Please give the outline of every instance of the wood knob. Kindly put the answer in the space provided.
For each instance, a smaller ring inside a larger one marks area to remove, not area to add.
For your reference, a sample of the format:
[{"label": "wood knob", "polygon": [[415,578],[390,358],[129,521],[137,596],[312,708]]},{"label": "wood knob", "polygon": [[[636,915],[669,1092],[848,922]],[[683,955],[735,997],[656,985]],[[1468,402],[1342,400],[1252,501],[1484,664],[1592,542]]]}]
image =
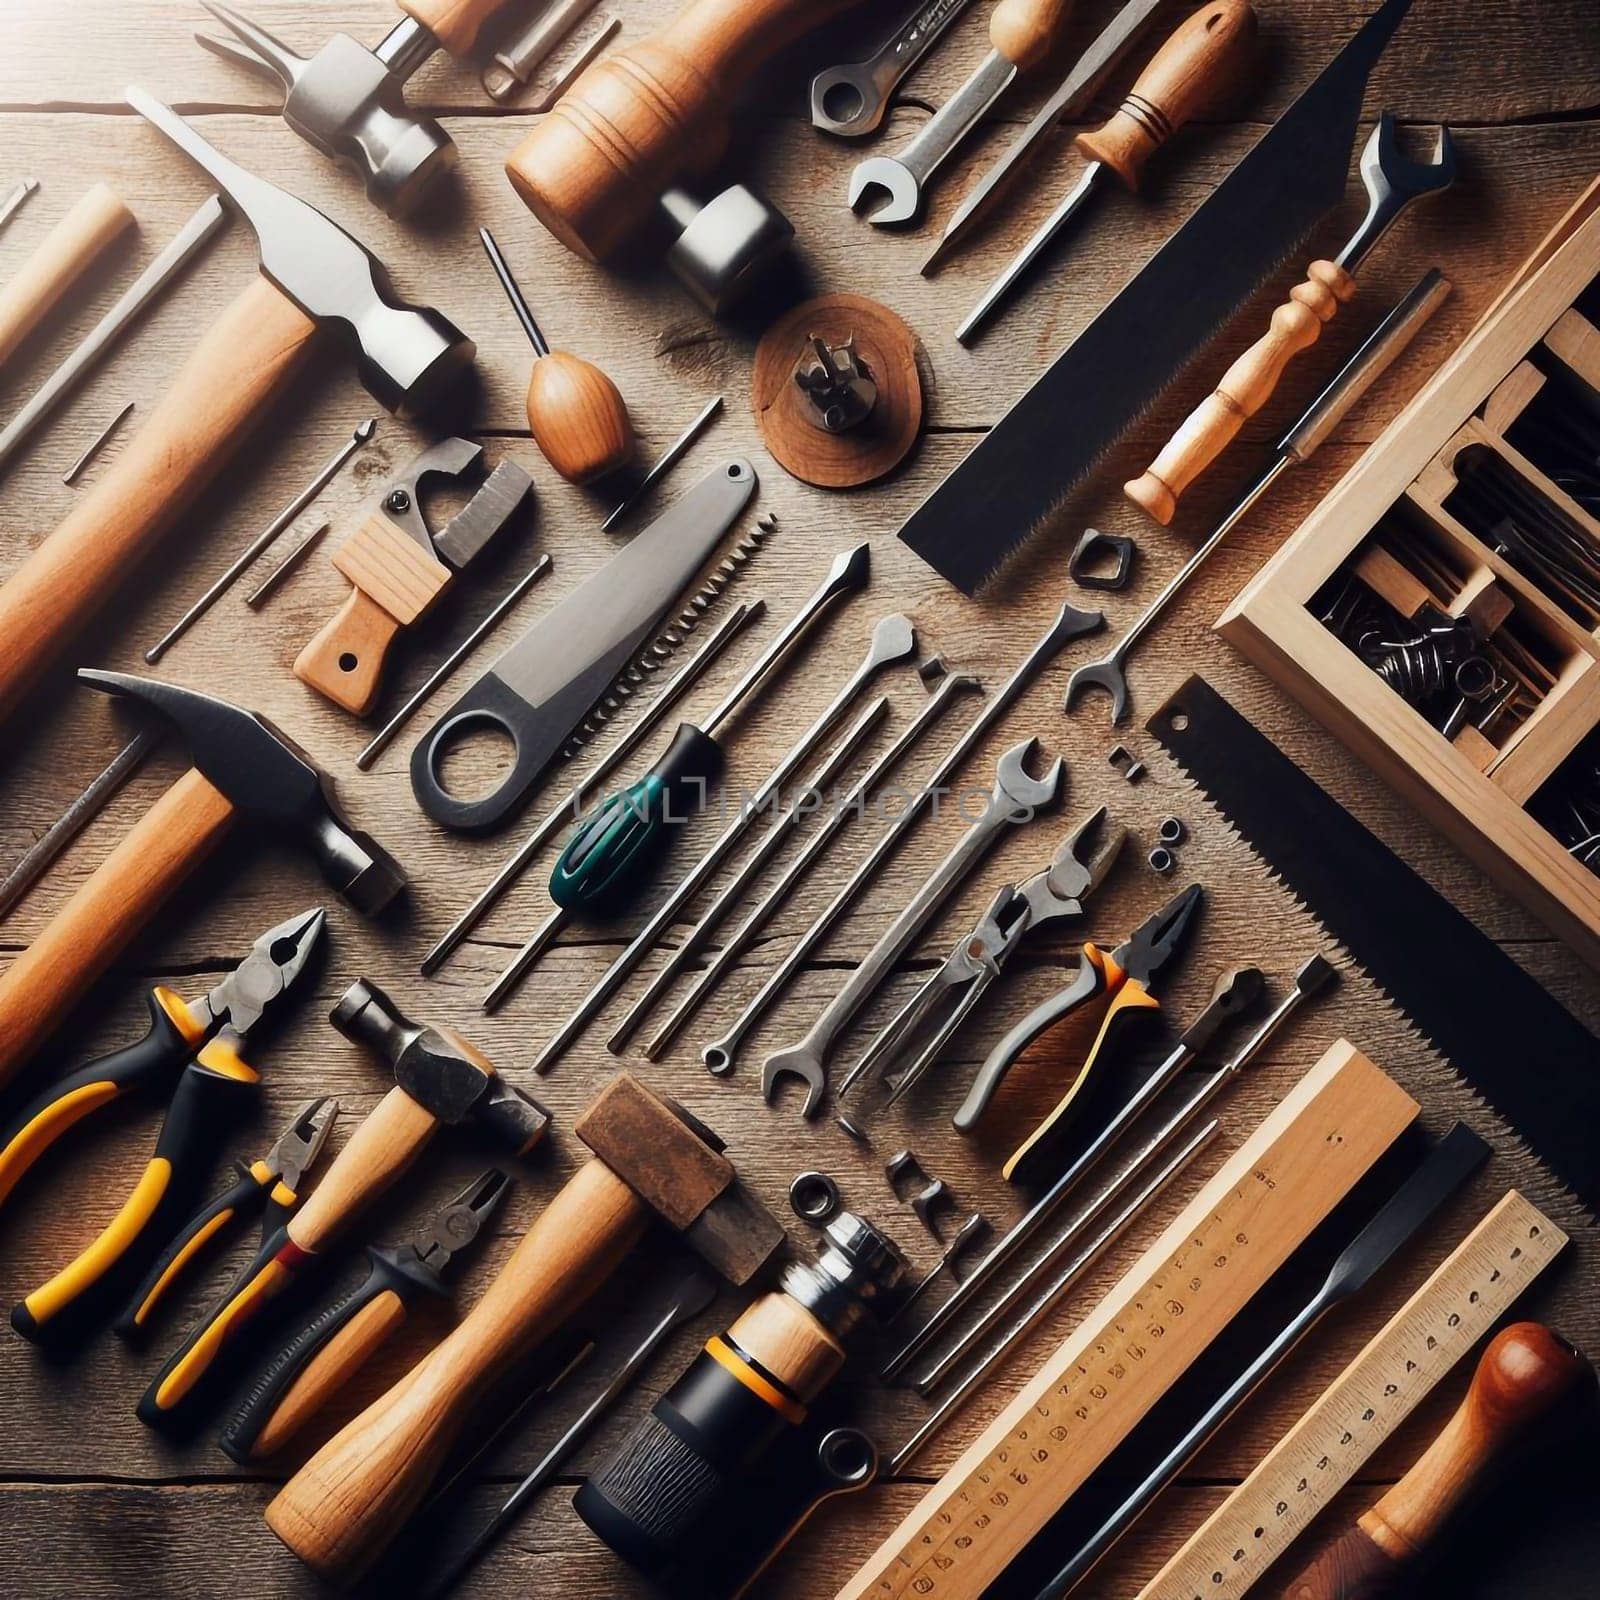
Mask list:
[{"label": "wood knob", "polygon": [[663,192],[684,176],[704,174],[717,164],[727,148],[730,106],[764,64],[802,35],[860,0],[694,0],[667,26],[641,43],[593,63],[509,156],[505,168],[514,188],[549,230],[571,250],[590,261],[608,259],[650,216]]},{"label": "wood knob", "polygon": [[1238,84],[1252,55],[1258,20],[1247,0],[1213,0],[1182,22],[1144,69],[1116,113],[1099,128],[1079,135],[1074,144],[1084,159],[1103,163],[1130,189],[1137,189],[1143,166],[1151,154],[1198,113],[1221,102]]},{"label": "wood knob", "polygon": [[637,442],[625,401],[613,381],[595,365],[569,353],[554,350],[534,362],[527,391],[527,416],[534,439],[554,470],[570,483],[583,484],[601,478],[627,464],[634,456]]},{"label": "wood knob", "polygon": [[0,366],[93,264],[127,231],[136,227],[136,220],[126,205],[105,183],[97,183],[74,204],[0,291]]},{"label": "wood knob", "polygon": [[990,17],[989,37],[994,48],[1021,71],[1028,71],[1046,57],[1056,42],[1073,0],[1001,0]]},{"label": "wood knob", "polygon": [[1485,1348],[1462,1406],[1414,1466],[1342,1537],[1281,1591],[1281,1600],[1371,1600],[1411,1592],[1406,1570],[1433,1544],[1462,1502],[1584,1393],[1594,1391],[1595,1373],[1587,1358],[1541,1324],[1520,1322],[1505,1329]]},{"label": "wood knob", "polygon": [[1315,344],[1323,327],[1356,292],[1356,283],[1349,273],[1329,260],[1313,262],[1306,279],[1273,314],[1269,331],[1233,362],[1214,391],[1185,420],[1143,476],[1124,485],[1126,495],[1163,525],[1169,524],[1182,494],[1221,454],[1249,416],[1253,416],[1272,395],[1281,376],[1296,355]]}]

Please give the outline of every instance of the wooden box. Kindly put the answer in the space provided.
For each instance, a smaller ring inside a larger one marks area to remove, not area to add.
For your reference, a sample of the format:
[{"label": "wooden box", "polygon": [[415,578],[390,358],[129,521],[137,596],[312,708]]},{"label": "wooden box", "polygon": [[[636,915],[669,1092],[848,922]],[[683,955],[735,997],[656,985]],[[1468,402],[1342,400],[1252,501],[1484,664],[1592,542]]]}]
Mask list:
[{"label": "wooden box", "polygon": [[[1526,262],[1471,334],[1223,614],[1218,630],[1412,802],[1466,854],[1596,966],[1600,967],[1600,820],[1589,825],[1591,788],[1600,808],[1600,594],[1559,562],[1600,563],[1600,492],[1565,469],[1570,429],[1581,427],[1584,451],[1600,436],[1600,185],[1598,179]],[[1460,665],[1411,664],[1438,637],[1459,653],[1482,656],[1473,671],[1493,683],[1479,702],[1465,699]]]}]

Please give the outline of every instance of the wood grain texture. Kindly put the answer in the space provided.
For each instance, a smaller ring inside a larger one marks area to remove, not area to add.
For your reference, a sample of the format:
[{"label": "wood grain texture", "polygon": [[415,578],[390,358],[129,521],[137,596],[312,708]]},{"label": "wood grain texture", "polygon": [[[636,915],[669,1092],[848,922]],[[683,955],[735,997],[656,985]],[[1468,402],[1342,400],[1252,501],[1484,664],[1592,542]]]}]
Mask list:
[{"label": "wood grain texture", "polygon": [[[3,279],[47,231],[41,198],[77,195],[91,170],[113,184],[141,217],[140,265],[208,193],[208,184],[121,104],[129,79],[177,98],[223,151],[330,212],[384,258],[403,297],[437,304],[480,343],[473,427],[500,435],[539,479],[538,525],[483,561],[419,628],[381,704],[395,706],[542,549],[552,553],[561,590],[598,569],[616,546],[595,530],[610,501],[557,480],[526,436],[527,345],[472,237],[480,223],[517,248],[562,334],[620,383],[650,460],[714,393],[728,410],[655,504],[731,453],[749,453],[782,525],[741,586],[783,619],[846,542],[874,537],[874,590],[822,629],[814,652],[735,731],[729,777],[752,788],[827,700],[881,613],[909,610],[926,649],[999,682],[1071,589],[1064,563],[1084,522],[1137,535],[1142,549],[1129,590],[1093,600],[1125,627],[1263,464],[1276,437],[1429,261],[1444,265],[1459,292],[1309,465],[1289,474],[1217,554],[1132,664],[1136,718],[1197,669],[1578,1015],[1600,1025],[1600,993],[1579,961],[1211,633],[1212,619],[1451,350],[1600,164],[1600,37],[1579,0],[1535,0],[1511,10],[1419,2],[1374,75],[1368,106],[1418,123],[1459,122],[1462,181],[1406,218],[1364,271],[1361,295],[1182,504],[1171,536],[1141,526],[1120,495],[1227,362],[1259,333],[1296,269],[1270,280],[981,602],[963,602],[893,540],[900,521],[1219,179],[1370,11],[1372,0],[1260,0],[1264,76],[1234,108],[1181,132],[1135,197],[1108,190],[1085,237],[970,354],[951,332],[993,271],[1055,205],[1074,170],[1073,128],[1060,129],[977,246],[930,282],[917,275],[923,251],[969,183],[1056,83],[1054,63],[1017,85],[935,188],[927,233],[870,238],[843,205],[854,148],[814,136],[803,120],[808,71],[865,54],[892,22],[881,0],[832,26],[743,93],[734,172],[755,182],[796,222],[809,292],[856,289],[896,308],[925,346],[929,432],[905,469],[863,494],[832,496],[791,482],[764,456],[749,408],[749,365],[760,327],[712,322],[644,262],[596,271],[533,226],[500,167],[533,120],[518,111],[487,116],[474,68],[439,56],[409,86],[411,103],[443,116],[462,153],[457,198],[405,229],[371,209],[351,175],[312,154],[276,117],[277,90],[193,47],[193,0],[74,0],[70,9],[22,0],[0,52],[0,124],[11,167],[45,186],[0,238]],[[1058,709],[1071,657],[1028,692],[959,778],[981,783],[998,750],[1034,730],[1069,757],[1073,793],[1058,829],[1007,844],[938,917],[845,1042],[849,1061],[1007,879],[1037,870],[1076,817],[1103,801],[1136,841],[1078,924],[1030,945],[916,1096],[872,1120],[875,1152],[763,1105],[755,1082],[763,1049],[805,1027],[963,825],[952,813],[921,826],[809,963],[723,1083],[697,1061],[866,848],[854,821],[648,1081],[719,1130],[748,1183],[781,1215],[796,1171],[823,1166],[921,1269],[936,1250],[882,1182],[883,1155],[910,1143],[965,1201],[1003,1226],[1023,1204],[996,1167],[1059,1095],[1056,1083],[1017,1081],[978,1140],[948,1125],[977,1063],[1014,1018],[1068,981],[1083,937],[1114,944],[1172,892],[1138,866],[1163,814],[1190,824],[1180,870],[1212,891],[1198,942],[1162,991],[1174,1018],[1193,1018],[1221,967],[1252,959],[1280,984],[1326,936],[1136,730],[1151,775],[1130,789],[1103,762],[1114,736],[1093,705],[1068,723]],[[263,1110],[230,1154],[258,1155],[311,1093],[340,1095],[339,1143],[393,1083],[380,1062],[332,1033],[324,1018],[352,977],[365,972],[418,1014],[457,1024],[520,1084],[530,1056],[664,895],[671,875],[618,924],[572,926],[517,1000],[485,1019],[477,997],[545,908],[543,859],[431,984],[415,962],[521,835],[464,841],[419,819],[404,773],[404,740],[367,774],[353,768],[364,732],[292,678],[293,656],[347,592],[327,562],[304,567],[257,617],[232,600],[172,651],[164,672],[262,709],[328,767],[355,817],[401,856],[414,885],[398,915],[370,925],[330,902],[329,961],[262,1056]],[[107,1340],[79,1367],[48,1369],[16,1338],[0,1343],[0,1540],[42,1596],[124,1596],[131,1562],[198,1596],[238,1585],[294,1600],[324,1593],[260,1520],[274,1485],[238,1475],[205,1438],[175,1447],[136,1424],[131,1406],[183,1325],[236,1271],[253,1238],[196,1288],[149,1355]],[[1581,1243],[1524,1309],[1600,1351],[1600,1275],[1583,1243],[1590,1221],[1341,951],[1342,985],[1275,1042],[1220,1106],[1229,1140],[1255,1124],[1339,1032],[1358,1039],[1418,1098],[1433,1132],[1463,1118],[1496,1146],[1490,1167],[1385,1283],[1302,1348],[1083,1589],[1086,1600],[1118,1600],[1146,1581],[1506,1186],[1520,1187]],[[280,508],[373,404],[346,365],[308,380],[101,619],[95,661],[141,671],[139,652]],[[260,931],[327,892],[296,846],[227,847],[77,1010],[51,1058],[64,1067],[136,1034],[151,980],[193,996],[238,960]],[[256,266],[248,230],[234,225],[0,480],[0,576],[79,500],[59,474],[125,399],[149,405]],[[160,1109],[134,1108],[89,1128],[8,1202],[0,1283],[24,1291],[115,1208],[153,1139]],[[10,729],[0,775],[0,863],[13,862],[126,737],[126,718],[99,696],[64,690]],[[607,1346],[495,1454],[434,1557],[469,1536],[649,1327],[678,1257],[653,1244],[593,1304]],[[644,1600],[647,1590],[577,1523],[564,1479],[463,1593]],[[830,1593],[965,1447],[976,1419],[933,1442],[919,1473],[825,1508],[762,1586],[776,1600]],[[518,1183],[459,1292],[468,1305],[584,1154],[570,1127],[617,1064],[603,1046],[608,1014],[537,1089],[558,1126]],[[1437,1600],[1587,1600],[1594,1561],[1562,1540],[1588,1513],[1580,1498],[1498,1546],[1480,1539]],[[158,754],[0,928],[0,960],[21,950],[183,767],[177,752]],[[401,1240],[484,1167],[482,1148],[442,1139],[366,1225],[370,1239]],[[977,7],[923,64],[879,136],[885,150],[906,142],[991,47]],[[306,53],[337,27],[373,43],[395,23],[393,0],[263,0],[251,14]],[[424,439],[389,420],[311,511],[343,536]],[[730,1291],[671,1346],[571,1467],[586,1474],[746,1300]],[[111,283],[67,307],[0,379],[0,413],[10,413],[117,294]],[[1422,1410],[1332,1514],[1347,1523],[1415,1458],[1460,1396]],[[925,1409],[848,1367],[839,1384],[882,1445],[903,1441]],[[1037,1337],[1048,1349],[1177,1213],[1177,1195],[1101,1266]],[[348,1415],[400,1378],[428,1345],[408,1324],[353,1388]],[[1363,211],[1353,175],[1344,207],[1305,243],[1301,261],[1337,249]],[[624,40],[637,40],[675,15],[678,0],[626,0]],[[1067,22],[1063,64],[1103,26],[1111,6],[1080,0]],[[750,659],[763,634],[713,672],[687,709],[705,711]],[[1109,116],[1139,70],[1131,59],[1083,122]],[[998,1375],[984,1404],[1005,1405],[1027,1377],[1027,1359]],[[908,673],[891,683],[897,729],[922,698]],[[495,651],[547,603],[535,597],[486,649]],[[953,721],[908,768],[916,774],[956,735]],[[709,818],[691,827],[680,861],[716,834]]]}]

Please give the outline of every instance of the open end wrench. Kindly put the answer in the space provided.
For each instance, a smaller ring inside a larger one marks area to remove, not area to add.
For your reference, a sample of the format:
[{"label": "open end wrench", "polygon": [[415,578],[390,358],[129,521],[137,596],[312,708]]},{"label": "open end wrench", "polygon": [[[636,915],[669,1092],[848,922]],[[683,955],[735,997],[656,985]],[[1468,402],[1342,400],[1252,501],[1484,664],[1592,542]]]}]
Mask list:
[{"label": "open end wrench", "polygon": [[749,827],[809,759],[834,724],[877,673],[915,653],[916,637],[913,625],[905,615],[895,614],[879,620],[863,660],[831,701],[669,895],[647,923],[617,957],[534,1060],[533,1071],[545,1073],[623,983],[695,894],[706,884]]},{"label": "open end wrench", "polygon": [[1431,160],[1421,162],[1408,156],[1401,145],[1393,113],[1385,110],[1363,149],[1359,167],[1368,198],[1368,210],[1361,224],[1336,259],[1336,264],[1353,274],[1392,223],[1416,199],[1451,186],[1457,174],[1457,150],[1449,129],[1441,126]]},{"label": "open end wrench", "polygon": [[927,0],[866,60],[834,67],[817,74],[809,88],[812,126],[840,138],[861,138],[880,127],[893,93],[972,0]]},{"label": "open end wrench", "polygon": [[1039,744],[1033,737],[1006,750],[997,764],[995,784],[983,812],[918,889],[799,1043],[771,1054],[762,1065],[762,1097],[771,1104],[784,1077],[797,1077],[807,1089],[801,1114],[810,1119],[819,1110],[826,1082],[825,1060],[834,1042],[928,921],[981,858],[998,843],[1006,826],[1029,820],[1043,807],[1060,799],[1065,780],[1065,761],[1057,757],[1043,778],[1035,778],[1026,770]]}]

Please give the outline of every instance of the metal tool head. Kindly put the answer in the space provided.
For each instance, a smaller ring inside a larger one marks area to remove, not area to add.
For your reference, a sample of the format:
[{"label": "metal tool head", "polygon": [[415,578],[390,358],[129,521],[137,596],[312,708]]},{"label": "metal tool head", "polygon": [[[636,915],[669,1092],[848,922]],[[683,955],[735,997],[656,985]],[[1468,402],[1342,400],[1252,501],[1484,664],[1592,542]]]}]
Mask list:
[{"label": "metal tool head", "polygon": [[904,163],[892,156],[876,155],[863,160],[852,170],[848,190],[848,204],[853,211],[860,212],[864,203],[874,191],[882,191],[883,199],[866,219],[875,226],[899,225],[913,222],[921,209],[922,194],[916,177]]},{"label": "metal tool head", "polygon": [[733,184],[705,202],[680,187],[664,192],[659,204],[677,234],[665,257],[668,268],[707,311],[717,316],[744,296],[787,252],[795,232],[792,223],[776,207],[743,184]]},{"label": "metal tool head", "polygon": [[422,507],[423,486],[429,479],[442,478],[457,482],[482,463],[483,446],[459,437],[450,437],[425,449],[378,495],[377,508],[386,519],[396,524],[424,549],[458,570],[468,565],[506,525],[532,491],[532,478],[520,465],[508,459],[501,461],[480,485],[465,506],[442,528],[434,533]]},{"label": "metal tool head", "polygon": [[326,918],[319,906],[286,919],[254,940],[248,955],[224,978],[208,992],[204,1003],[212,1018],[240,1039],[248,1037],[301,976],[324,930]]},{"label": "metal tool head", "polygon": [[1170,899],[1113,952],[1111,960],[1148,988],[1155,975],[1183,945],[1192,923],[1204,900],[1204,889],[1194,883]]},{"label": "metal tool head", "polygon": [[1082,664],[1075,668],[1069,677],[1064,694],[1063,709],[1069,714],[1083,693],[1092,688],[1099,688],[1111,698],[1111,723],[1119,726],[1126,718],[1131,707],[1131,698],[1123,660],[1126,645],[1120,640],[1110,653],[1101,660]]},{"label": "metal tool head", "polygon": [[1066,767],[1064,759],[1057,756],[1043,777],[1036,778],[1027,770],[1040,744],[1036,737],[1031,737],[1005,751],[997,762],[994,795],[996,802],[1009,802],[1013,820],[1026,821],[1037,810],[1053,802],[1059,797],[1065,781]]},{"label": "metal tool head", "polygon": [[457,1196],[440,1209],[412,1239],[411,1244],[418,1259],[436,1273],[442,1273],[456,1256],[477,1238],[485,1222],[501,1204],[511,1184],[510,1176],[498,1169],[490,1169],[465,1187]]},{"label": "metal tool head", "polygon": [[330,1096],[321,1096],[305,1101],[266,1156],[268,1169],[291,1190],[297,1189],[304,1175],[314,1164],[327,1140],[340,1109],[339,1100]]},{"label": "metal tool head", "polygon": [[282,115],[290,127],[322,154],[351,166],[362,178],[369,198],[391,216],[405,216],[429,184],[456,165],[459,151],[438,121],[410,110],[405,99],[406,80],[430,51],[414,51],[397,59],[393,54],[375,52],[344,33],[336,34],[310,58],[302,57],[265,29],[217,0],[200,0],[207,10],[232,32],[233,41],[196,33],[197,42],[217,55],[277,81],[286,92]]},{"label": "metal tool head", "polygon": [[332,1025],[346,1037],[376,1051],[392,1065],[397,1085],[442,1123],[455,1125],[472,1120],[516,1156],[526,1155],[547,1133],[551,1115],[537,1100],[506,1083],[487,1058],[453,1031],[414,1022],[375,984],[360,977],[352,983],[330,1014]]},{"label": "metal tool head", "polygon": [[396,897],[407,881],[399,866],[378,844],[348,822],[334,794],[331,781],[296,744],[262,716],[197,691],[143,677],[91,669],[79,669],[78,680],[96,689],[138,701],[170,722],[186,742],[195,768],[241,812],[264,824],[304,836],[329,883],[363,915],[378,912]]},{"label": "metal tool head", "polygon": [[230,203],[246,218],[258,236],[262,272],[311,319],[339,327],[354,345],[363,382],[382,405],[405,418],[432,411],[471,368],[477,346],[434,308],[404,304],[396,298],[382,264],[361,244],[314,207],[239,166],[202,138],[184,119],[140,88],[125,89],[127,102],[212,177]]},{"label": "metal tool head", "polygon": [[1029,909],[1030,928],[1057,917],[1082,915],[1083,902],[1098,888],[1118,856],[1127,838],[1127,828],[1118,825],[1101,836],[1108,812],[1103,805],[1087,815],[1063,840],[1048,868],[1023,881],[1018,888]]},{"label": "metal tool head", "polygon": [[1384,111],[1362,150],[1359,166],[1368,199],[1368,210],[1362,223],[1338,259],[1338,264],[1353,272],[1391,224],[1415,200],[1451,186],[1457,174],[1457,150],[1449,128],[1440,127],[1431,160],[1417,160],[1408,155],[1402,145],[1393,112]]}]

